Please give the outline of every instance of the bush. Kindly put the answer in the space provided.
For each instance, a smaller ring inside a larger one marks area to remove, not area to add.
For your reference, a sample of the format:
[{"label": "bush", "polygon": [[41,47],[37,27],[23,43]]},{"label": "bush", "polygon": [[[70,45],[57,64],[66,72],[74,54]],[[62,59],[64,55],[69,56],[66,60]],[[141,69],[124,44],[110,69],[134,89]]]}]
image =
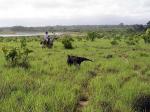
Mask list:
[{"label": "bush", "polygon": [[4,38],[2,37],[0,37],[0,42],[3,42]]},{"label": "bush", "polygon": [[144,42],[147,44],[150,44],[150,28],[148,29],[147,30],[145,35],[143,35]]},{"label": "bush", "polygon": [[21,48],[26,48],[27,45],[26,40],[25,38],[24,38],[20,40],[21,44]]},{"label": "bush", "polygon": [[96,39],[97,35],[97,33],[95,32],[88,32],[87,35],[87,39],[92,40],[90,41],[94,41]]},{"label": "bush", "polygon": [[123,38],[122,35],[118,34],[116,34],[114,38],[118,41],[121,41],[121,38]]},{"label": "bush", "polygon": [[29,54],[34,51],[28,49],[27,46],[26,41],[27,40],[23,39],[21,41],[21,46],[19,48],[13,47],[12,48],[4,47],[2,49],[3,52],[6,60],[8,62],[6,63],[12,66],[19,66],[27,68],[29,67],[29,59],[28,61],[29,57]]},{"label": "bush", "polygon": [[62,44],[63,44],[65,49],[73,49],[72,43],[73,39],[71,38],[66,37],[62,40]]},{"label": "bush", "polygon": [[134,45],[138,44],[140,40],[139,36],[135,36],[131,37],[128,37],[126,41],[127,45]]},{"label": "bush", "polygon": [[119,43],[118,44],[117,40],[113,39],[113,41],[111,41],[111,44],[114,45],[118,45]]},{"label": "bush", "polygon": [[16,65],[18,58],[17,60],[18,56],[17,48],[14,48],[8,49],[5,47],[3,47],[2,50],[4,54],[6,61],[10,62],[12,65]]}]

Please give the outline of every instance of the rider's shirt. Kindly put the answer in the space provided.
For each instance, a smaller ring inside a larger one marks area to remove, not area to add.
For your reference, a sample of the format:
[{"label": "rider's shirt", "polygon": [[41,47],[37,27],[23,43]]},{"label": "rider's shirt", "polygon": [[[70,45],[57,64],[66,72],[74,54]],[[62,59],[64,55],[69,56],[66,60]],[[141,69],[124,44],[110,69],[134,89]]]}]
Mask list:
[{"label": "rider's shirt", "polygon": [[49,35],[47,34],[45,34],[44,39],[44,40],[48,41],[48,39]]}]

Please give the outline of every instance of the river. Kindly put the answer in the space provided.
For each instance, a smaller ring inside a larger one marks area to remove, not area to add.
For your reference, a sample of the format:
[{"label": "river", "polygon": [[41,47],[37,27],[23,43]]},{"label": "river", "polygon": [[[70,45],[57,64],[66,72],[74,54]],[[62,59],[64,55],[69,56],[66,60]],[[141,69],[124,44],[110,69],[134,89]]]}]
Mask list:
[{"label": "river", "polygon": [[[38,36],[43,36],[45,34],[43,33],[17,33],[13,34],[0,34],[0,37],[20,37],[25,36],[25,37]],[[55,35],[60,35],[65,34],[61,32],[57,32],[56,34],[55,32]],[[54,35],[53,33],[49,33],[49,35]]]}]

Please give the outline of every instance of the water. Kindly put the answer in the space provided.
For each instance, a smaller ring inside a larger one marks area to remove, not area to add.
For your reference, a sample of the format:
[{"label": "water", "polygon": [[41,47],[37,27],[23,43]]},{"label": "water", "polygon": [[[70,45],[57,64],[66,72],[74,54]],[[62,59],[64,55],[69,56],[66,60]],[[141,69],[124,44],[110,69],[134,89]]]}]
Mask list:
[{"label": "water", "polygon": [[[0,37],[20,37],[25,36],[25,37],[38,36],[44,36],[44,33],[17,33],[15,34],[0,34]],[[60,32],[58,32],[54,34],[57,35],[62,35],[64,33]],[[51,33],[50,33],[48,34],[51,35],[55,35]]]}]

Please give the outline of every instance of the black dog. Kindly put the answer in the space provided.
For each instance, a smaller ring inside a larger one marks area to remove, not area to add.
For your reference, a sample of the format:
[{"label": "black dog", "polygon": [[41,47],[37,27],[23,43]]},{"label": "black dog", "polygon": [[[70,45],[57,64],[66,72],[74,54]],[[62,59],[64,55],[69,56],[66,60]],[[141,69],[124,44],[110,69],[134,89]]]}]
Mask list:
[{"label": "black dog", "polygon": [[72,56],[68,55],[68,57],[67,61],[68,65],[79,65],[80,67],[80,64],[84,61],[92,61],[92,60],[82,57]]}]

